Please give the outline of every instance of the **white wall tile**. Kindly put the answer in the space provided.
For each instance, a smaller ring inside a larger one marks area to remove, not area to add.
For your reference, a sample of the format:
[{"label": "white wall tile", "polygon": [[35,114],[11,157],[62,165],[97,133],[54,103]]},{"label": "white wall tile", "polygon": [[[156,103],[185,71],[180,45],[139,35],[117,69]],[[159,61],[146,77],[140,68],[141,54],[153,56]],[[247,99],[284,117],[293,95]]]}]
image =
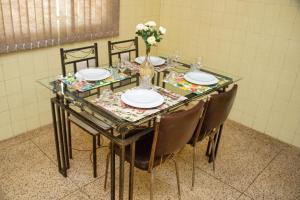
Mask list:
[{"label": "white wall tile", "polygon": [[[160,16],[160,0],[147,1],[133,0],[121,1],[120,14],[120,33],[118,37],[110,38],[99,40],[76,43],[34,50],[0,55],[0,140],[5,139],[29,130],[51,123],[51,115],[49,99],[52,94],[45,88],[39,85],[36,81],[37,79],[49,76],[54,76],[61,73],[60,55],[59,50],[61,47],[66,48],[73,48],[88,45],[97,41],[99,48],[100,65],[108,64],[107,43],[108,40],[122,40],[135,37],[135,24],[151,20],[155,20],[159,26]],[[141,39],[140,42],[140,53],[145,52],[145,48]],[[153,49],[153,54],[157,51]],[[189,18],[188,14],[186,17]]]},{"label": "white wall tile", "polygon": [[[183,54],[191,60],[201,54],[208,65],[244,77],[239,83],[239,90],[230,118],[255,129],[292,144],[300,146],[300,126],[296,126],[297,119],[295,112],[296,108],[300,101],[300,5],[298,0],[282,0],[278,1],[266,0],[234,0],[216,1],[202,0],[194,4],[200,8],[188,10],[193,18],[188,22],[199,27],[197,31],[185,31],[186,21],[180,17],[169,21],[170,15],[161,14],[161,20],[170,32],[174,32],[181,36],[176,38],[176,45],[174,38],[165,40],[163,45],[159,46],[159,52],[163,54],[175,48],[185,50]],[[169,13],[179,9],[182,14],[186,11],[181,2],[166,0],[161,2],[161,13]],[[205,44],[190,48],[184,47],[188,44]],[[205,28],[202,23],[206,24]]]}]

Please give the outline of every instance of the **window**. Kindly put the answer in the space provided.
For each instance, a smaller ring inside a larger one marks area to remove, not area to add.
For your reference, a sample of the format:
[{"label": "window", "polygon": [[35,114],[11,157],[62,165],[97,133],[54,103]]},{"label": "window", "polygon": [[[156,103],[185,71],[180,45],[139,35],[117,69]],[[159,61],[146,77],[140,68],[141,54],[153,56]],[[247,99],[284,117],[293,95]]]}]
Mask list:
[{"label": "window", "polygon": [[28,49],[44,47],[73,42],[114,36],[118,35],[119,29],[119,0],[0,0],[0,53],[4,53]]}]

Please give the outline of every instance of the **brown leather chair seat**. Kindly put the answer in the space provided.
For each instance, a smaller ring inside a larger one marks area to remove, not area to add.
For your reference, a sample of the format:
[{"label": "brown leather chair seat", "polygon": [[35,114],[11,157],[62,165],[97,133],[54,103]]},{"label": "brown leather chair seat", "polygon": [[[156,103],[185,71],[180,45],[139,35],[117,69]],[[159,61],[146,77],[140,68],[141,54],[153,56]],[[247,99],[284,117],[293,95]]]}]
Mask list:
[{"label": "brown leather chair seat", "polygon": [[[139,139],[136,143],[136,152],[138,152],[135,156],[135,167],[136,167],[142,170],[148,170],[149,166],[150,157],[153,140],[154,130],[153,128],[140,128],[130,131],[126,136],[126,137],[130,137],[139,132],[146,130],[148,133]],[[153,167],[155,167],[165,161],[168,156],[169,155],[164,155],[161,160],[161,158],[160,157],[156,157],[154,158]],[[125,160],[129,162],[130,160],[130,147],[128,144],[125,149]],[[116,154],[120,156],[120,150],[119,146],[115,144],[115,146],[114,146]]]}]

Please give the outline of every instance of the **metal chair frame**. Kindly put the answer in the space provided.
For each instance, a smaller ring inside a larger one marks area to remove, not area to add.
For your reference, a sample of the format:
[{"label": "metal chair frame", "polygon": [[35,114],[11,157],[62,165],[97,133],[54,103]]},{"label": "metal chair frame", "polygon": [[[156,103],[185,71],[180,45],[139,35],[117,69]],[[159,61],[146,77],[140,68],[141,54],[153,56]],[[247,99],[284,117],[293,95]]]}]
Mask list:
[{"label": "metal chair frame", "polygon": [[[92,45],[78,48],[70,49],[64,50],[66,49],[60,48],[61,63],[62,69],[62,75],[66,77],[67,73],[66,69],[67,65],[73,65],[73,70],[75,74],[77,71],[77,64],[80,62],[84,62],[84,60],[87,64],[87,68],[89,68],[90,67],[89,62],[91,60],[95,60],[95,67],[99,67],[98,52],[98,46],[96,42]],[[99,147],[101,144],[100,133],[95,135],[89,132],[89,131],[82,127],[78,125],[78,127],[79,127],[91,135],[92,135],[92,144],[93,176],[97,178],[97,157],[96,153],[97,149],[97,142]],[[67,112],[67,146],[69,157],[71,160],[73,158],[72,147],[71,126],[70,113]],[[79,56],[75,55],[78,51],[84,54],[83,56]],[[69,58],[68,57],[74,58],[72,60],[68,61],[65,60]],[[97,93],[99,94],[101,90],[97,89]],[[69,103],[67,99],[67,106],[69,106],[70,102]],[[89,91],[87,95],[92,95]]]},{"label": "metal chair frame", "polygon": [[[62,69],[62,75],[65,76],[66,76],[66,65],[72,64],[74,73],[78,72],[77,71],[77,63],[85,61],[87,62],[87,66],[89,69],[89,60],[95,60],[95,67],[98,67],[99,65],[98,54],[98,48],[97,43],[92,44],[94,45],[89,46],[71,49],[66,50],[62,48],[60,48],[61,63]],[[83,56],[78,56],[72,55],[75,53],[73,52],[78,52],[85,53],[85,55]],[[68,57],[69,56],[75,59],[67,62],[65,61]]]},{"label": "metal chair frame", "polygon": [[[115,56],[117,55],[120,60],[121,58],[121,54],[126,53],[130,54],[129,55],[129,60],[131,60],[131,52],[135,52],[135,57],[137,57],[139,56],[138,47],[138,37],[136,37],[133,39],[126,40],[113,42],[112,41],[108,41],[108,50],[109,62],[109,66],[112,66],[113,64],[113,56]],[[127,46],[121,46],[121,44],[127,44]]]},{"label": "metal chair frame", "polygon": [[[154,168],[153,165],[155,157],[156,146],[158,137],[160,122],[160,116],[158,116],[155,121],[154,128],[154,135],[152,144],[150,157],[148,169],[147,171],[150,175],[150,200],[153,200],[153,189],[155,172],[156,170],[155,169],[159,168],[162,164],[162,157],[160,157],[160,164]],[[178,152],[175,153],[170,155],[166,158],[164,162],[166,162],[168,160],[172,160],[174,163],[176,175],[178,194],[178,196],[179,200],[181,199],[181,190],[179,174],[178,166],[175,158]],[[104,188],[106,191],[107,183],[108,171],[110,159],[111,152],[110,151],[107,155],[106,164],[105,177]],[[135,158],[135,155],[131,155],[131,158],[134,162]],[[130,175],[133,174],[132,170],[131,172],[130,170]],[[134,183],[128,183],[131,185]],[[134,168],[131,169],[134,170]]]}]

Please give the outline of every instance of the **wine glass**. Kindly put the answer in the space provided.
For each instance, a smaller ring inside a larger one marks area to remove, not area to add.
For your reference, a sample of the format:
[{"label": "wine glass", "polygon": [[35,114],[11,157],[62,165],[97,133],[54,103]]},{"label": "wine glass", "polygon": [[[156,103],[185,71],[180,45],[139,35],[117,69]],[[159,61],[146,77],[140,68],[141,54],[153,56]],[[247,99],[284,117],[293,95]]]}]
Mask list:
[{"label": "wine glass", "polygon": [[173,60],[175,63],[179,62],[180,57],[180,53],[177,49],[174,53],[174,57]]},{"label": "wine glass", "polygon": [[127,68],[126,64],[126,60],[122,60],[120,59],[117,65],[117,67],[121,73],[124,73],[125,72]]}]

